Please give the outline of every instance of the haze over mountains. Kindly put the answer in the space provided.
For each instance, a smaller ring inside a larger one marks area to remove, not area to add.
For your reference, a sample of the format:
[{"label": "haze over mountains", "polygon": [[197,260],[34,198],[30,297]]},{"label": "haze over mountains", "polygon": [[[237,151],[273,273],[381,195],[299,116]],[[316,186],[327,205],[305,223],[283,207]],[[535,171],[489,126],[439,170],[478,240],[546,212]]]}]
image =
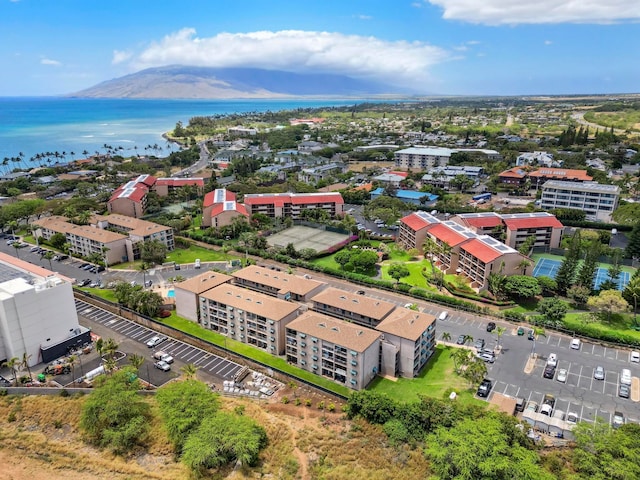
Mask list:
[{"label": "haze over mountains", "polygon": [[68,95],[74,97],[105,98],[171,98],[194,99],[267,98],[279,98],[309,96],[360,96],[383,95],[406,95],[414,93],[400,87],[333,74],[303,74],[281,71],[250,68],[220,68],[196,67],[175,65],[148,69],[118,78],[106,81],[84,90]]}]

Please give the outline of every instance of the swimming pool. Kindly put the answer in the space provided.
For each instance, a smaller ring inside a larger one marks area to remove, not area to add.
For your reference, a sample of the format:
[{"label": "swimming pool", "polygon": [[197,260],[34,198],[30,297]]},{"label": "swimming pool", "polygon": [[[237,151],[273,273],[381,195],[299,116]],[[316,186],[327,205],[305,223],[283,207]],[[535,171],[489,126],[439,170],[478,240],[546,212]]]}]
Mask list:
[{"label": "swimming pool", "polygon": [[175,291],[172,289],[171,289],[167,291],[167,298],[174,298],[175,296]]}]

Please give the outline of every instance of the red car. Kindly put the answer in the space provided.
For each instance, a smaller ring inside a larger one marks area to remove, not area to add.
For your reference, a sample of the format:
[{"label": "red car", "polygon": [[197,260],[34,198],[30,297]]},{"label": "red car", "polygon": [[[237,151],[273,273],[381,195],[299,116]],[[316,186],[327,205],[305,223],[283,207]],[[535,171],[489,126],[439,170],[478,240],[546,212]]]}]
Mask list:
[{"label": "red car", "polygon": [[162,309],[158,312],[157,316],[161,318],[166,318],[171,316],[171,311],[163,309]]}]

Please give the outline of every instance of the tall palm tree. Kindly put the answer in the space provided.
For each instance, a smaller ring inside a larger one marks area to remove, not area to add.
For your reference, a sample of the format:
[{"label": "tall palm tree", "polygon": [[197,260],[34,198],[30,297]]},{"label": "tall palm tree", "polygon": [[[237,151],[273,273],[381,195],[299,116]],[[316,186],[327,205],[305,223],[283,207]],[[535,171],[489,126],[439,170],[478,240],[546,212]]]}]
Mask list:
[{"label": "tall palm tree", "polygon": [[110,374],[112,374],[115,369],[116,369],[117,363],[115,359],[113,358],[108,358],[108,359],[104,361],[104,365],[105,371],[109,373]]},{"label": "tall palm tree", "polygon": [[46,251],[42,258],[48,260],[50,266],[50,270],[53,271],[52,262],[53,257],[55,256],[54,252],[50,251]]},{"label": "tall palm tree", "polygon": [[539,335],[540,336],[546,337],[546,333],[544,329],[541,327],[534,326],[533,329],[534,333],[533,338],[533,343],[531,355],[532,357],[535,355],[535,351],[536,341]]},{"label": "tall palm tree", "polygon": [[16,256],[19,260],[20,257],[19,254],[19,250],[21,245],[17,242],[16,242],[11,245],[15,248]]},{"label": "tall palm tree", "polygon": [[191,380],[195,378],[198,367],[193,364],[194,363],[188,363],[190,364],[185,364],[181,369],[182,372],[187,380]]},{"label": "tall palm tree", "polygon": [[31,381],[33,381],[32,373],[30,369],[29,363],[29,359],[33,356],[29,354],[29,355],[25,352],[23,352],[23,355],[22,360],[20,363],[21,367],[26,368],[28,372],[30,380]]},{"label": "tall palm tree", "polygon": [[448,332],[442,332],[441,337],[442,340],[445,341],[450,341],[451,339],[451,334]]},{"label": "tall palm tree", "polygon": [[144,261],[138,266],[138,270],[142,272],[143,274],[143,286],[146,286],[146,274],[149,268],[149,265],[145,262]]},{"label": "tall palm tree", "polygon": [[137,372],[139,376],[139,370],[145,360],[143,356],[141,355],[134,354],[129,357],[129,361],[132,366],[136,369],[136,374]]},{"label": "tall palm tree", "polygon": [[465,344],[473,342],[474,340],[473,336],[469,335],[464,335],[463,340],[463,344]]},{"label": "tall palm tree", "polygon": [[506,328],[498,325],[494,331],[497,337],[497,347],[500,348],[500,340],[502,336],[506,331],[507,330]]},{"label": "tall palm tree", "polygon": [[530,261],[527,259],[523,258],[516,266],[515,270],[521,269],[522,271],[522,276],[526,274],[527,267],[528,268],[532,265]]},{"label": "tall palm tree", "polygon": [[20,361],[18,357],[13,357],[7,361],[3,362],[2,366],[5,366],[11,369],[14,377],[14,386],[17,386],[18,379],[17,378],[17,368],[20,364]]},{"label": "tall palm tree", "polygon": [[113,338],[108,338],[104,343],[102,348],[105,354],[107,355],[108,359],[113,359],[114,356],[119,346]]}]

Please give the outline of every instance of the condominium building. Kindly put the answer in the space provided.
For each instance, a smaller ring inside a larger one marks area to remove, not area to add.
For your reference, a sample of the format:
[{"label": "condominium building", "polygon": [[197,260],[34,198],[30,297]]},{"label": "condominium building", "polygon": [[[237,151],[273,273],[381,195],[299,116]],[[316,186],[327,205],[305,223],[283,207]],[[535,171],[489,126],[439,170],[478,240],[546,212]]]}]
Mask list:
[{"label": "condominium building", "polygon": [[[399,233],[397,241],[401,247],[408,249],[415,248],[420,250],[424,248],[426,238],[431,239],[429,251],[425,251],[425,255],[430,256],[430,261],[444,272],[462,274],[470,279],[472,288],[478,291],[487,289],[487,280],[490,273],[496,273],[502,270],[505,275],[521,273],[519,265],[528,258],[520,254],[513,248],[486,234],[479,234],[463,225],[453,221],[440,221],[436,218],[424,212],[416,212],[401,219]],[[490,217],[491,225],[497,219]]]},{"label": "condominium building", "polygon": [[331,287],[330,286],[311,298],[312,304],[315,311],[340,318],[364,326],[372,328],[376,326],[393,311],[395,305],[389,302],[365,296]]},{"label": "condominium building", "polygon": [[283,354],[285,349],[285,327],[299,315],[299,305],[233,285],[225,283],[200,294],[200,321],[202,325],[237,341],[252,345],[275,355]]},{"label": "condominium building", "polygon": [[409,148],[398,150],[394,155],[395,168],[404,168],[414,171],[420,171],[430,169],[434,167],[441,167],[448,164],[452,154],[464,152],[474,156],[481,156],[488,159],[493,160],[501,158],[500,153],[494,150],[482,149],[452,149],[434,146],[414,146]]},{"label": "condominium building", "polygon": [[95,254],[104,259],[107,265],[113,265],[124,261],[128,261],[129,257],[128,237],[126,235],[88,225],[81,226],[70,223],[64,216],[49,216],[37,220],[31,223],[39,227],[35,235],[49,241],[54,234],[63,234],[69,247],[69,253],[74,256],[86,258]]},{"label": "condominium building", "polygon": [[143,217],[147,207],[147,196],[151,188],[156,181],[156,177],[144,174],[126,183],[114,191],[107,204],[108,213],[120,214],[136,218]]},{"label": "condominium building", "polygon": [[501,183],[507,185],[521,186],[525,184],[528,178],[532,187],[537,189],[549,180],[555,180],[575,182],[587,182],[592,180],[592,177],[587,174],[586,170],[569,169],[559,168],[541,168],[533,170],[529,168],[518,166],[499,173],[499,178]]},{"label": "condominium building", "polygon": [[67,353],[69,348],[79,346],[90,341],[90,330],[79,325],[72,287],[70,279],[25,261],[0,252],[0,363],[15,357],[22,361],[24,354],[30,367],[42,362],[49,362]]},{"label": "condominium building", "polygon": [[541,212],[510,214],[499,214],[495,212],[482,212],[455,215],[451,220],[470,229],[480,235],[486,234],[502,241],[512,248],[517,249],[532,235],[536,237],[534,247],[559,248],[563,229],[562,223],[553,215],[547,212]]},{"label": "condominium building", "polygon": [[397,377],[413,378],[417,376],[434,352],[436,344],[436,321],[435,316],[405,308],[397,308],[377,326],[376,330],[383,333],[381,344],[381,374]]},{"label": "condominium building", "polygon": [[143,220],[117,214],[113,214],[106,216],[95,215],[90,222],[100,228],[115,230],[127,235],[131,241],[132,247],[131,256],[135,259],[139,258],[139,247],[141,243],[152,241],[157,241],[165,245],[168,251],[172,251],[175,247],[174,233],[171,227],[166,226]]},{"label": "condominium building", "polygon": [[176,312],[180,316],[195,322],[199,322],[199,315],[200,295],[209,290],[225,283],[230,283],[232,279],[231,276],[212,271],[206,271],[206,272],[181,282],[174,284],[174,288]]},{"label": "condominium building", "polygon": [[578,183],[552,180],[546,182],[542,187],[541,208],[546,209],[565,208],[585,211],[587,220],[594,221],[610,222],[612,213],[618,206],[620,191],[619,186],[600,184],[596,182],[590,182]]},{"label": "condominium building", "polygon": [[194,195],[202,195],[204,188],[204,178],[172,178],[157,178],[155,182],[151,187],[153,191],[157,193],[158,196],[163,197],[178,193],[183,188],[188,187],[193,190]]},{"label": "condominium building", "polygon": [[277,271],[254,265],[250,265],[232,274],[235,284],[273,296],[282,299],[303,302],[307,302],[325,287],[326,283],[280,271]]},{"label": "condominium building", "polygon": [[264,214],[272,218],[290,217],[294,219],[301,218],[302,211],[308,209],[321,209],[325,211],[332,217],[343,214],[344,200],[339,192],[328,192],[326,193],[287,193],[265,194],[248,194],[244,196],[244,202],[250,216],[256,213]]},{"label": "condominium building", "polygon": [[312,311],[307,311],[289,323],[286,329],[286,357],[288,362],[298,367],[329,379],[355,390],[362,390],[378,375],[380,362],[380,344],[381,334],[374,330]]},{"label": "condominium building", "polygon": [[246,208],[243,204],[237,202],[235,193],[224,189],[217,189],[206,194],[203,203],[203,208],[202,227],[220,227],[232,224],[233,219],[240,216],[248,219],[249,215]]},{"label": "condominium building", "polygon": [[431,226],[441,223],[436,217],[424,211],[419,211],[409,214],[401,219],[396,242],[398,245],[407,250],[415,248],[421,250],[427,235],[427,231]]},{"label": "condominium building", "polygon": [[[430,171],[421,177],[422,183],[449,190],[452,182],[455,182],[456,177],[461,176],[468,178],[473,182],[472,187],[477,186],[484,171],[482,167],[472,166],[445,166],[441,167],[434,167],[428,170]],[[455,186],[454,189],[459,187]]]}]

